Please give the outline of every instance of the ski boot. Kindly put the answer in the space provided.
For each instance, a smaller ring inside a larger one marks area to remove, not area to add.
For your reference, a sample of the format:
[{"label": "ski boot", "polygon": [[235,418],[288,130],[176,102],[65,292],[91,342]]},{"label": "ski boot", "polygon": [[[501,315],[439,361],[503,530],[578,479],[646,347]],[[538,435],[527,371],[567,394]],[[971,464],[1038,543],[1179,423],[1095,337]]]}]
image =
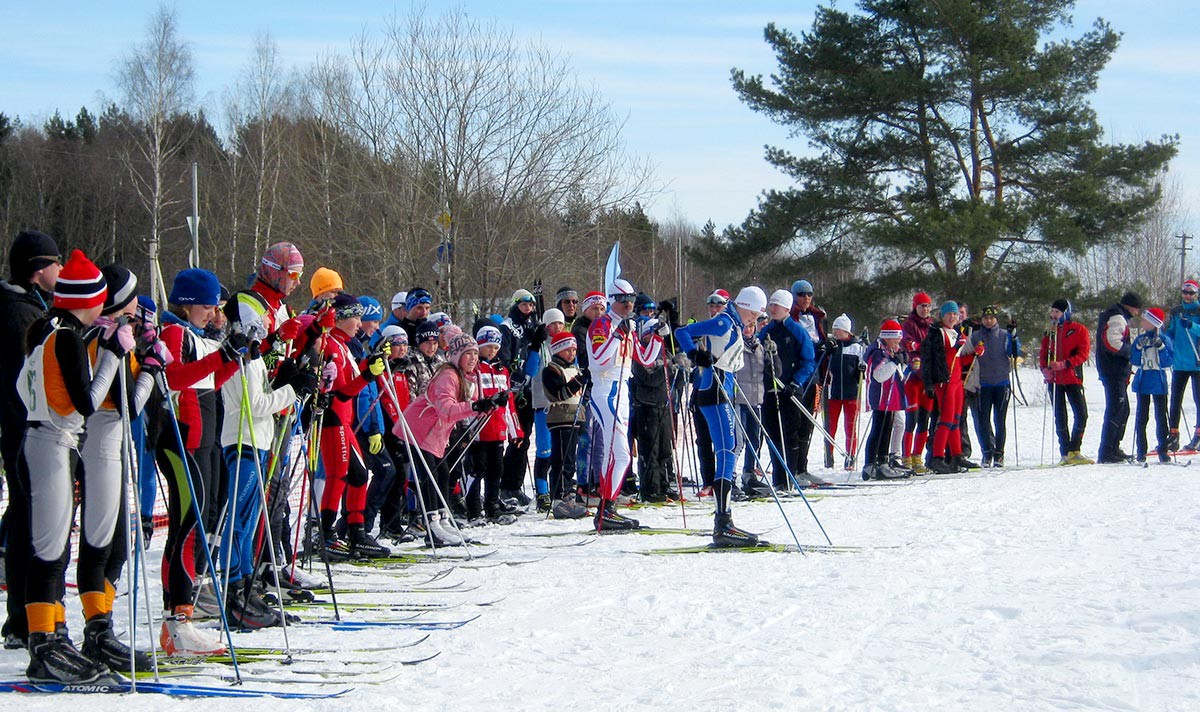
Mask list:
[{"label": "ski boot", "polygon": [[151,655],[141,651],[135,651],[123,643],[113,634],[111,613],[94,616],[85,623],[84,631],[83,654],[115,671],[127,673],[134,669],[141,671],[150,669],[154,663]]},{"label": "ski boot", "polygon": [[874,474],[875,480],[886,480],[901,479],[910,476],[910,473],[893,469],[889,465],[881,463],[875,466]]},{"label": "ski boot", "polygon": [[532,500],[519,489],[502,489],[500,492],[500,498],[503,500],[511,499],[516,501],[517,506],[524,507],[528,506]]},{"label": "ski boot", "polygon": [[1166,442],[1166,450],[1174,452],[1179,450],[1180,438],[1178,429],[1171,429]]},{"label": "ski boot", "polygon": [[1095,464],[1095,460],[1087,457],[1077,450],[1068,453],[1060,464],[1073,465],[1088,465]]},{"label": "ski boot", "polygon": [[718,480],[714,485],[714,492],[717,502],[717,510],[715,516],[712,543],[715,548],[752,547],[759,545],[759,537],[755,534],[741,530],[733,525],[732,518],[729,508],[730,499],[733,483],[728,480]]},{"label": "ski boot", "polygon": [[173,614],[165,613],[161,629],[159,643],[166,656],[199,657],[223,654],[227,652],[225,645],[194,626],[192,620],[193,606],[175,606]]},{"label": "ski boot", "polygon": [[449,513],[442,511],[433,511],[428,514],[426,525],[426,534],[427,542],[436,547],[461,546],[465,544],[465,540],[461,537],[452,524],[446,523],[443,518],[449,519]]},{"label": "ski boot", "polygon": [[929,465],[929,470],[936,474],[955,474],[959,472],[959,468],[950,458],[942,457],[931,457]]},{"label": "ski boot", "polygon": [[110,670],[102,663],[91,659],[77,650],[69,638],[57,633],[31,632],[28,639],[30,662],[26,670],[26,676],[34,682],[89,684],[111,676]]},{"label": "ski boot", "polygon": [[225,592],[226,618],[230,626],[236,626],[243,630],[256,630],[265,628],[282,626],[283,622],[276,611],[267,607],[265,603],[250,589],[250,580],[230,582]]},{"label": "ski boot", "polygon": [[1194,433],[1192,438],[1186,445],[1184,449],[1188,450],[1193,451],[1200,449],[1200,429],[1197,429]]},{"label": "ski boot", "polygon": [[560,499],[555,501],[552,510],[552,514],[555,519],[580,519],[586,517],[588,512],[586,507],[576,501],[573,494],[568,493]]},{"label": "ski boot", "polygon": [[615,503],[610,500],[602,501],[594,517],[594,526],[597,532],[610,531],[620,531],[636,529],[640,527],[638,520],[623,516],[616,511]]},{"label": "ski boot", "polygon": [[391,550],[387,547],[382,545],[364,529],[362,524],[352,524],[349,528],[349,543],[352,556],[372,559],[385,558],[391,556]]},{"label": "ski boot", "polygon": [[553,504],[553,500],[549,493],[542,494],[538,494],[536,498],[536,507],[538,512],[544,514],[551,511]]},{"label": "ski boot", "polygon": [[966,455],[959,455],[953,457],[953,463],[961,470],[959,471],[980,469],[981,465],[972,461]]}]

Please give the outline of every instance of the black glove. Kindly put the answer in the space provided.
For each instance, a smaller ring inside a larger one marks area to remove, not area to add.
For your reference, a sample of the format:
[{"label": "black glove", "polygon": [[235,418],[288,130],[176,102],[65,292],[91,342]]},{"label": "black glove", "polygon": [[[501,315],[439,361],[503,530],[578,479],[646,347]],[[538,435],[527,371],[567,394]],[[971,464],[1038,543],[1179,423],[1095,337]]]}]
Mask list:
[{"label": "black glove", "polygon": [[295,371],[289,382],[298,398],[305,399],[310,396],[316,391],[318,384],[318,374],[310,370],[304,371]]},{"label": "black glove", "polygon": [[228,339],[222,343],[219,349],[222,359],[226,364],[240,359],[242,353],[241,350]]},{"label": "black glove", "polygon": [[547,339],[548,337],[548,332],[545,325],[538,325],[532,332],[529,337],[530,348],[534,350],[540,349]]},{"label": "black glove", "polygon": [[486,413],[492,411],[497,407],[490,396],[477,400],[472,403],[472,410],[478,413]]},{"label": "black glove", "polygon": [[587,381],[585,374],[581,373],[571,379],[568,383],[569,386],[573,388],[582,388],[586,385]]},{"label": "black glove", "polygon": [[714,364],[711,352],[704,350],[695,350],[688,352],[689,358],[696,367],[710,367]]},{"label": "black glove", "polygon": [[1179,319],[1180,323],[1185,329],[1190,329],[1193,324],[1192,320],[1185,316],[1180,315]]},{"label": "black glove", "polygon": [[252,360],[261,357],[261,352],[259,346],[259,342],[251,341],[244,334],[237,332],[231,332],[226,338],[225,342],[237,352],[244,353]]},{"label": "black glove", "polygon": [[507,391],[502,391],[495,394],[490,398],[496,408],[504,408],[508,403],[512,392],[505,390]]},{"label": "black glove", "polygon": [[935,390],[934,385],[926,384],[924,389],[927,397],[931,399],[935,399]]},{"label": "black glove", "polygon": [[1161,337],[1157,335],[1146,338],[1143,348],[1156,349],[1163,345],[1163,341]]},{"label": "black glove", "polygon": [[799,400],[802,400],[805,392],[805,388],[794,382],[792,382],[787,385],[786,390],[787,394]]}]

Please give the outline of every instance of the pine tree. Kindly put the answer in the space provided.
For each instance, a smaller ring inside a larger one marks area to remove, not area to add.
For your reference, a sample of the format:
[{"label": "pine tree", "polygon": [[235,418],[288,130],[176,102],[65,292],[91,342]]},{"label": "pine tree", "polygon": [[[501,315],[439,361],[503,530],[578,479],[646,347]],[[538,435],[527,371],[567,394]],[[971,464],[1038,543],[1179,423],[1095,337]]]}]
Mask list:
[{"label": "pine tree", "polygon": [[764,31],[780,65],[769,80],[734,69],[731,81],[743,102],[807,138],[812,150],[803,153],[768,146],[766,159],[796,181],[793,188],[765,193],[743,224],[702,242],[697,256],[714,265],[773,265],[777,271],[855,261],[864,266],[854,286],[919,286],[985,303],[1012,289],[1062,286],[1043,262],[1061,249],[1076,252],[1128,232],[1142,220],[1160,196],[1155,181],[1176,152],[1177,136],[1131,145],[1106,143],[1089,98],[1120,37],[1103,19],[1076,39],[1046,40],[1068,24],[1074,0],[864,0],[856,13],[819,7],[811,30],[798,36],[771,23]]}]

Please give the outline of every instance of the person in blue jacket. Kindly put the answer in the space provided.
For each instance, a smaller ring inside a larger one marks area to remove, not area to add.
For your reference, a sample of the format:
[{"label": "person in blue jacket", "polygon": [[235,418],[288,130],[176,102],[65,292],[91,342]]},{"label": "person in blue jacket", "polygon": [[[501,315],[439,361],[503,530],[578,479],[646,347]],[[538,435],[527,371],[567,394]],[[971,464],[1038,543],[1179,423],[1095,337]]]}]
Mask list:
[{"label": "person in blue jacket", "polygon": [[1010,376],[1012,360],[1018,356],[1020,351],[1020,340],[1009,330],[1001,328],[998,323],[999,308],[990,304],[984,309],[980,328],[972,332],[969,340],[972,352],[978,344],[984,345],[984,351],[975,357],[972,375],[978,377],[978,404],[975,414],[975,425],[982,453],[981,464],[983,468],[1004,466],[1004,452],[1006,441],[1006,422],[1011,391]]},{"label": "person in blue jacket", "polygon": [[789,489],[788,472],[792,473],[800,486],[826,484],[825,480],[806,472],[807,468],[802,466],[801,439],[801,421],[807,419],[798,405],[817,367],[815,345],[802,326],[788,316],[794,300],[788,290],[776,290],[771,296],[768,308],[769,321],[759,334],[759,339],[763,342],[767,360],[764,370],[763,428],[772,442],[773,484],[776,489]]},{"label": "person in blue jacket", "polygon": [[735,481],[737,435],[734,408],[736,372],[742,368],[744,343],[742,333],[745,324],[754,323],[767,306],[766,294],[759,288],[751,286],[743,289],[731,304],[711,318],[681,327],[674,332],[680,349],[685,351],[699,372],[696,396],[712,440],[716,463],[713,486],[716,508],[712,543],[720,548],[758,545],[758,536],[734,527],[730,510],[730,501]]},{"label": "person in blue jacket", "polygon": [[1131,350],[1131,363],[1137,369],[1133,378],[1132,389],[1136,396],[1135,435],[1135,458],[1140,463],[1144,463],[1147,455],[1147,428],[1151,406],[1155,413],[1158,456],[1159,462],[1170,462],[1167,446],[1168,427],[1166,402],[1168,392],[1166,374],[1166,369],[1173,366],[1173,347],[1171,339],[1160,331],[1165,319],[1165,313],[1156,306],[1142,311],[1142,333],[1134,340]]},{"label": "person in blue jacket", "polygon": [[[370,477],[367,492],[367,501],[363,512],[365,532],[370,533],[394,483],[396,475],[396,467],[384,443],[385,424],[380,398],[382,385],[379,380],[369,382],[355,398],[355,425],[358,439]],[[361,360],[378,350],[381,339],[381,331],[377,328],[382,319],[382,310],[378,301],[370,297],[360,297],[359,302],[364,305],[363,327],[356,338],[350,341],[350,349],[354,358]],[[343,517],[338,523],[339,531],[346,522]],[[366,319],[367,310],[371,310],[371,320]]]},{"label": "person in blue jacket", "polygon": [[1182,303],[1171,309],[1169,321],[1163,331],[1172,339],[1175,350],[1170,393],[1168,450],[1180,450],[1179,428],[1185,391],[1190,380],[1195,413],[1194,430],[1191,439],[1182,449],[1195,450],[1200,447],[1200,356],[1197,345],[1200,340],[1200,283],[1193,279],[1187,279],[1181,287]]}]

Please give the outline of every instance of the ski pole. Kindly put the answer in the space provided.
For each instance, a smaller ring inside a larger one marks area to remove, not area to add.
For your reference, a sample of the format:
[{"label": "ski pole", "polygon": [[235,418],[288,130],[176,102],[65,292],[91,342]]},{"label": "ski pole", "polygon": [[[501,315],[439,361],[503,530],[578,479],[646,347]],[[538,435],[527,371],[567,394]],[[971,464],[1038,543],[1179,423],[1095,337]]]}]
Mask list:
[{"label": "ski pole", "polygon": [[[188,463],[188,454],[183,441],[174,404],[170,397],[170,391],[164,373],[160,372],[154,378],[162,395],[170,419],[178,450],[180,462],[188,488],[196,520],[197,531],[203,547],[206,564],[215,577],[215,569],[205,530],[202,511]],[[235,684],[241,684],[242,680],[235,647],[233,642],[226,612],[224,589],[216,586],[214,581],[214,592],[217,602],[222,629],[225,635],[232,665],[234,670]]]},{"label": "ski pole", "polygon": [[[784,517],[784,522],[787,527],[787,531],[792,534],[792,542],[796,543],[796,549],[805,556],[803,547],[800,543],[800,539],[796,535],[796,530],[792,526],[792,520],[788,518],[787,513],[773,482],[767,479],[767,485],[770,490],[770,496],[775,502],[775,507],[778,507],[780,516]],[[713,374],[721,376],[721,383],[714,384],[714,388],[718,391],[718,400],[723,394],[725,397],[725,405],[730,406],[731,415],[733,402],[729,394],[725,393],[725,373],[713,365]],[[732,419],[742,431],[742,436],[748,438],[750,434],[745,432],[745,426],[737,415],[733,415]],[[824,528],[821,524],[821,520],[817,518],[816,511],[812,511],[812,505],[809,503],[809,511],[824,535]],[[762,456],[755,452],[754,458],[758,468],[762,469]],[[731,378],[734,394],[739,390],[736,378]],[[808,504],[809,498],[804,496],[803,490],[799,496],[804,498],[804,503]],[[758,418],[758,429],[762,430],[762,420]],[[826,533],[826,541],[831,547],[834,543],[829,541],[829,537]],[[758,415],[752,410],[750,414],[757,419]],[[767,438],[768,443],[771,438]],[[774,449],[774,443],[771,448]]]},{"label": "ski pole", "polygon": [[[152,666],[155,682],[159,681],[159,672],[157,656],[153,654],[153,619],[149,601],[150,591],[144,557],[144,547],[140,531],[140,502],[136,490],[131,498],[129,490],[133,480],[123,474],[137,472],[129,412],[130,405],[128,397],[128,353],[118,365],[120,396],[121,449],[122,463],[121,488],[124,507],[126,538],[126,558],[133,561],[133,569],[128,580],[129,595],[128,612],[130,619],[130,677],[131,691],[136,692],[136,639],[137,581],[139,572],[143,579],[143,585],[147,632],[152,646]],[[132,525],[135,520],[139,523],[137,529]],[[134,508],[131,514],[130,502]]]},{"label": "ski pole", "polygon": [[[420,460],[433,492],[437,499],[446,510],[451,525],[459,537],[463,540],[468,559],[473,559],[469,546],[466,546],[466,539],[462,534],[460,529],[451,512],[450,507],[442,492],[430,465],[422,455]],[[399,423],[407,441],[415,449],[416,438],[405,418],[400,418]],[[429,540],[432,549],[434,549],[432,532],[430,532]],[[426,527],[429,527],[428,513],[426,511]],[[419,472],[416,477],[419,490]],[[424,504],[422,499],[422,508],[425,512]]]},{"label": "ski pole", "polygon": [[671,362],[664,349],[662,354],[663,364],[663,373],[666,392],[668,411],[668,422],[670,429],[672,444],[672,468],[675,472],[680,501],[681,514],[683,527],[687,529],[686,516],[686,507],[683,500],[681,475],[678,468],[675,464],[675,445],[676,441],[674,417],[674,406],[670,379],[668,369]]},{"label": "ski pole", "polygon": [[[242,389],[241,398],[241,407],[249,426],[250,443],[253,454],[254,474],[262,508],[262,513],[256,525],[260,526],[265,523],[265,536],[275,584],[279,614],[282,621],[285,655],[285,664],[291,664],[292,658],[288,629],[287,615],[284,609],[284,599],[280,582],[280,570],[276,559],[274,541],[271,534],[268,518],[268,503],[262,466],[256,442],[252,409],[248,389],[248,379],[246,373],[248,362],[248,355],[242,353],[238,369]],[[231,555],[233,546],[233,533],[231,525],[229,548]],[[241,467],[239,466],[235,481],[240,481]],[[239,446],[238,454],[239,460],[244,456]]]}]

